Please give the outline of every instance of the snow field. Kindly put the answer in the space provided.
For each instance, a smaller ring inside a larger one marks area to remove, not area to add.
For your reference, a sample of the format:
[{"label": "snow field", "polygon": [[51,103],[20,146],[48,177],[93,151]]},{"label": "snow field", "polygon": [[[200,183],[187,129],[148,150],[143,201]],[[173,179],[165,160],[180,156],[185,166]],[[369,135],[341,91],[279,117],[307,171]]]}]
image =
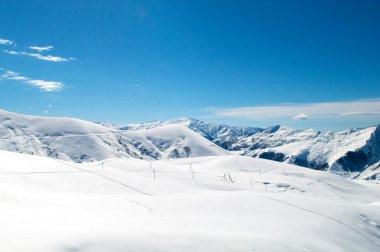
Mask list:
[{"label": "snow field", "polygon": [[[182,251],[378,251],[380,242],[380,189],[377,185],[355,182],[330,173],[317,171],[271,161],[231,155],[154,161],[150,162],[132,158],[107,160],[91,163],[79,164],[46,158],[0,151],[0,232],[2,251]],[[233,179],[223,179],[225,174]]]}]

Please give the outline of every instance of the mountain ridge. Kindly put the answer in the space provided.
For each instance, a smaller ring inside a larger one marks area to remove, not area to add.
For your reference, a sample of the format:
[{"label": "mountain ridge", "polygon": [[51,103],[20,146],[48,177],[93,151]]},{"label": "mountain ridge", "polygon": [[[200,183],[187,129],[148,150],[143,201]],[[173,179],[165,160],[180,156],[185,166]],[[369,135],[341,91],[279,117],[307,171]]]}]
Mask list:
[{"label": "mountain ridge", "polygon": [[321,170],[328,170],[349,177],[355,177],[359,173],[363,172],[372,165],[380,160],[380,126],[376,125],[365,128],[352,128],[342,131],[335,132],[331,131],[322,132],[314,129],[300,130],[283,125],[274,125],[267,128],[231,126],[225,124],[211,123],[206,123],[196,119],[190,118],[184,118],[179,120],[157,121],[152,124],[150,123],[134,124],[133,127],[125,126],[121,127],[129,130],[133,130],[137,127],[141,129],[148,127],[156,127],[169,124],[181,123],[192,129],[226,150],[238,152],[247,156],[256,157],[294,164],[310,168]]},{"label": "mountain ridge", "polygon": [[312,129],[304,130],[298,130],[282,125],[276,125],[265,128],[242,126],[231,126],[224,124],[208,123],[192,118],[185,118],[163,121],[154,121],[145,123],[120,126],[110,123],[95,123],[78,119],[63,117],[48,117],[24,115],[0,110],[0,149],[38,155],[79,162],[94,161],[109,158],[120,158],[161,159],[191,157],[213,155],[224,155],[229,152],[293,164],[319,170],[327,170],[348,177],[365,178],[359,174],[371,174],[365,169],[372,169],[373,165],[380,161],[380,125],[364,128],[352,128],[344,131],[336,132],[331,131],[323,132]]}]

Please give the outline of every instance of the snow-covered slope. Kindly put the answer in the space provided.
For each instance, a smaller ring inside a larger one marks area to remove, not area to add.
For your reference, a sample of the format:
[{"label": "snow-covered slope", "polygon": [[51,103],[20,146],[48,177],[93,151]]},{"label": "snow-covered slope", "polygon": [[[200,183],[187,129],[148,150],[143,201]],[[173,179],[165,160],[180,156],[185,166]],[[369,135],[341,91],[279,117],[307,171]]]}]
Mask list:
[{"label": "snow-covered slope", "polygon": [[150,162],[136,159],[111,159],[100,162],[78,164],[50,158],[0,151],[0,236],[2,252],[71,252],[130,251],[145,252],[155,251],[169,252],[206,251],[210,252],[249,251],[324,251],[345,252],[354,251],[371,252],[380,250],[380,185],[365,183],[358,183],[333,174],[266,160],[231,155],[225,156],[159,160]]},{"label": "snow-covered slope", "polygon": [[329,170],[338,174],[351,177],[364,177],[359,174],[371,166],[380,161],[380,126],[363,129],[352,129],[341,132],[321,132],[310,129],[302,131],[283,126],[275,126],[264,129],[252,127],[237,127],[213,123],[207,123],[194,119],[184,119],[136,124],[119,127],[111,123],[99,124],[71,118],[56,118],[29,116],[12,113],[0,110],[0,149],[31,154],[53,157],[65,160],[73,160],[77,162],[99,160],[107,158],[128,157],[147,159],[177,158],[216,155],[223,155],[230,151],[235,151],[244,155],[285,162],[315,169]]},{"label": "snow-covered slope", "polygon": [[138,124],[132,124],[121,127],[118,129],[125,130],[134,130],[151,129],[159,126],[168,125],[183,125],[200,134],[204,137],[212,141],[219,146],[227,150],[231,148],[229,147],[241,139],[248,137],[254,134],[262,131],[264,129],[253,127],[231,126],[227,125],[214,123],[206,123],[202,121],[196,119],[190,118],[183,118],[176,120],[160,121],[156,121]]},{"label": "snow-covered slope", "polygon": [[201,136],[193,131],[182,125],[169,125],[149,130],[145,130],[130,132],[118,131],[113,128],[90,122],[71,118],[58,118],[21,115],[0,110],[0,149],[43,156],[47,156],[65,160],[72,160],[77,162],[86,161],[100,160],[108,158],[127,157],[133,157],[147,159],[154,159],[176,157],[190,157],[210,155],[225,155],[226,151]]},{"label": "snow-covered slope", "polygon": [[372,165],[367,167],[358,177],[361,179],[368,180],[380,181],[380,161]]},{"label": "snow-covered slope", "polygon": [[174,158],[193,157],[206,156],[225,155],[229,152],[214,144],[200,135],[181,124],[168,124],[150,129],[143,129],[132,131],[127,131],[123,133],[123,136],[127,138],[136,148],[141,149],[141,145],[144,146],[143,152],[147,155],[157,158]]},{"label": "snow-covered slope", "polygon": [[366,166],[371,165],[380,160],[380,127],[371,127],[363,129],[353,129],[341,132],[320,132],[313,130],[308,130],[302,131],[280,126],[273,128],[270,132],[264,131],[254,135],[236,143],[232,148],[241,148],[245,150],[245,155],[270,159],[278,161],[282,161],[316,169],[330,170],[334,172],[345,173],[348,175],[353,175],[364,170]]},{"label": "snow-covered slope", "polygon": [[185,125],[194,131],[199,133],[211,141],[227,150],[236,151],[244,155],[263,158],[283,162],[285,162],[315,169],[330,170],[345,176],[355,177],[367,167],[372,165],[380,160],[380,126],[361,129],[352,129],[340,132],[320,132],[312,129],[306,130],[297,130],[284,126],[273,126],[265,129],[250,127],[236,127],[212,123],[205,123],[201,121],[193,119],[179,119],[181,120],[159,121],[148,123],[129,125],[121,128],[131,130],[153,128],[163,125],[176,124]]}]

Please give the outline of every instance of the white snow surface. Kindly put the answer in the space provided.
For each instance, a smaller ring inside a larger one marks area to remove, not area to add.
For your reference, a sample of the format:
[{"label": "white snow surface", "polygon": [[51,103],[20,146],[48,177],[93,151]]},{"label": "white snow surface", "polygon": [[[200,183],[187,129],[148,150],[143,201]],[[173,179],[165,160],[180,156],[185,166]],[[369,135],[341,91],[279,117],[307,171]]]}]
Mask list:
[{"label": "white snow surface", "polygon": [[312,129],[301,131],[295,130],[291,128],[282,126],[275,132],[271,134],[259,133],[250,139],[248,138],[244,140],[249,142],[245,144],[251,145],[253,142],[269,146],[266,148],[262,148],[254,150],[247,150],[247,155],[252,156],[256,156],[262,153],[272,151],[278,153],[283,153],[286,157],[290,157],[288,161],[292,162],[292,156],[307,156],[308,161],[322,164],[328,162],[330,169],[340,172],[342,170],[340,166],[336,161],[350,151],[355,151],[365,146],[367,142],[376,129],[376,127],[372,127],[361,129],[348,130],[335,133],[330,131],[330,132],[321,133]]},{"label": "white snow surface", "polygon": [[195,119],[187,118],[182,119],[163,121],[157,121],[146,123],[128,125],[120,128],[132,130],[150,129],[164,125],[175,124],[184,125],[227,150],[245,155],[264,158],[303,166],[315,169],[320,169],[329,170],[347,177],[359,177],[360,173],[364,171],[365,167],[372,165],[380,160],[380,133],[379,126],[375,126],[362,129],[351,129],[339,132],[320,132],[313,129],[303,130],[298,130],[285,126],[276,125],[264,129],[252,127],[239,127],[213,123],[206,123]]},{"label": "white snow surface", "polygon": [[166,252],[175,251],[318,251],[380,251],[380,188],[377,184],[348,180],[334,174],[261,159],[231,155],[149,161],[131,158],[113,159],[97,162],[81,164],[43,157],[0,151],[0,228],[1,252],[37,251],[41,252],[158,251]]},{"label": "white snow surface", "polygon": [[[372,179],[376,180],[379,176],[374,173],[368,176],[373,165],[380,161],[380,126],[370,127],[363,129],[352,129],[340,132],[321,132],[311,129],[302,131],[279,125],[263,129],[252,127],[239,127],[213,123],[207,123],[191,118],[135,124],[119,127],[111,123],[94,123],[78,119],[66,118],[41,117],[17,114],[0,110],[0,149],[10,151],[51,157],[63,160],[79,162],[101,160],[111,158],[131,157],[148,160],[153,159],[164,159],[222,155],[230,153],[238,153],[244,155],[269,159],[316,169],[328,170],[346,177],[353,178]],[[363,173],[369,167],[368,171]]]},{"label": "white snow surface", "polygon": [[0,149],[16,152],[52,157],[64,160],[70,160],[78,162],[101,160],[109,158],[134,157],[144,159],[153,159],[172,158],[191,157],[213,155],[224,155],[228,152],[181,124],[173,125],[166,125],[152,129],[136,131],[131,131],[117,130],[107,124],[106,126],[82,120],[70,118],[48,117],[43,117],[18,114],[0,110]]},{"label": "white snow surface", "polygon": [[376,181],[380,181],[380,161],[366,168],[364,172],[359,175],[359,178],[365,180],[373,180],[376,184]]}]

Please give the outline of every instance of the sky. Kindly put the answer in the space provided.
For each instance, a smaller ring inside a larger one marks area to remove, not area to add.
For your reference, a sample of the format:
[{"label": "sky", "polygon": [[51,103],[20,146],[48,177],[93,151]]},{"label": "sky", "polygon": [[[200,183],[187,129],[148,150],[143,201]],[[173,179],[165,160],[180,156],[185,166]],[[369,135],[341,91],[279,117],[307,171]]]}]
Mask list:
[{"label": "sky", "polygon": [[0,0],[0,109],[26,114],[49,116],[74,117],[92,121],[113,122],[119,125],[157,120],[191,117],[210,122],[265,127],[276,124],[282,124],[301,129],[340,130],[355,127],[364,127],[380,124],[380,0],[329,0],[311,1],[297,0],[229,1],[167,0],[163,1],[69,0],[62,1],[44,0]]}]

